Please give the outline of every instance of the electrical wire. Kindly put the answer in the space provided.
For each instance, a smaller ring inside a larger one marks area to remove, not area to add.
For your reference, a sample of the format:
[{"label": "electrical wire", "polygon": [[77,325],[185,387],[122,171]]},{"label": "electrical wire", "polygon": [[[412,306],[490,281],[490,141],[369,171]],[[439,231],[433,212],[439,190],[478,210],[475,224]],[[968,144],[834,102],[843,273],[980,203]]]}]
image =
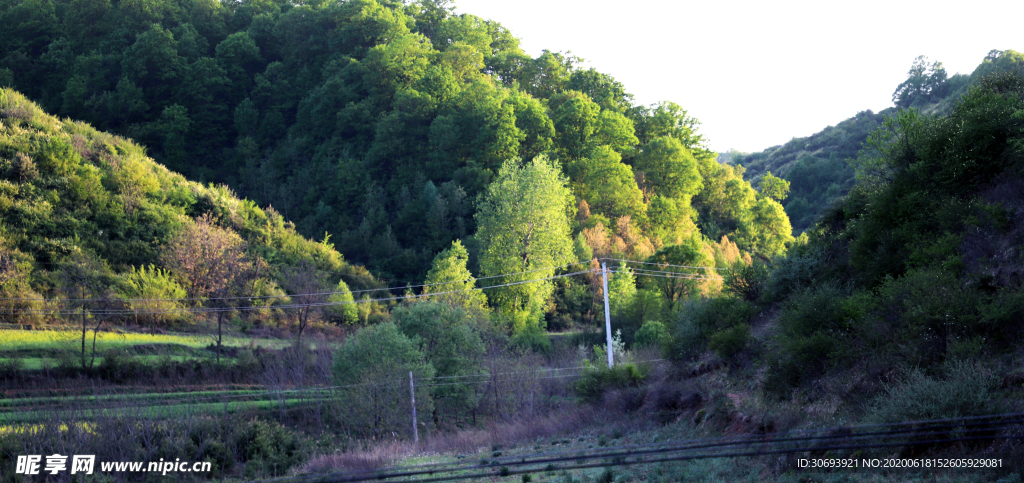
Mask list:
[{"label": "electrical wire", "polygon": [[[149,314],[186,313],[210,313],[240,311],[254,311],[259,310],[334,306],[363,303],[406,300],[438,296],[519,285],[573,276],[592,272],[594,270],[585,270],[546,277],[514,282],[510,282],[496,285],[415,295],[408,295],[369,299],[361,299],[350,301],[330,301],[302,304],[288,304],[271,306],[227,307],[197,307],[159,310],[153,309],[109,309],[91,310],[87,313],[94,315]],[[64,315],[81,315],[81,309],[63,310],[42,310],[32,309],[26,310],[11,308],[0,309],[0,314],[41,314]]]},{"label": "electrical wire", "polygon": [[728,268],[723,268],[703,266],[698,266],[678,265],[656,262],[649,262],[604,257],[596,259],[599,260],[616,261],[620,262],[641,264],[650,265],[654,265],[664,267],[672,267],[698,269],[719,270],[732,270]]},{"label": "electrical wire", "polygon": [[[441,285],[471,282],[488,279],[508,277],[549,270],[555,270],[567,267],[591,263],[587,260],[557,266],[540,268],[504,274],[486,276],[453,281],[439,282],[435,283],[404,286],[344,291],[324,292],[282,295],[248,296],[214,297],[204,298],[193,297],[189,298],[64,298],[58,300],[83,302],[94,301],[147,302],[157,302],[166,301],[170,302],[193,301],[226,300],[236,300],[245,299],[250,300],[315,296],[352,294],[370,292],[401,290]],[[57,299],[35,298],[0,297],[0,300],[23,301],[44,301]]]},{"label": "electrical wire", "polygon": [[[770,435],[742,438],[723,438],[607,448],[596,451],[559,451],[524,457],[484,458],[488,464],[476,464],[472,462],[443,463],[389,468],[382,470],[315,475],[269,480],[264,482],[321,481],[357,481],[426,475],[484,469],[491,470],[483,473],[415,480],[411,481],[440,481],[473,477],[498,476],[532,472],[647,463],[688,459],[746,456],[814,451],[930,444],[970,440],[1020,438],[1024,435],[1006,435],[964,436],[984,432],[988,432],[1024,422],[1018,414],[982,416],[977,418],[1014,418],[980,423],[971,428],[961,428],[961,437],[940,439],[970,417],[931,421],[944,424],[936,426],[856,434],[852,431],[884,425],[831,428],[812,430],[820,433],[828,430],[831,434],[781,438]],[[919,438],[926,436],[941,438],[928,441],[913,441],[889,443],[835,444],[820,446],[829,441],[844,443],[857,439],[889,437],[903,435]],[[643,457],[698,450],[717,451],[659,458]],[[757,451],[721,452],[735,446],[765,446]],[[800,442],[812,443],[818,446],[784,447],[783,443]],[[549,467],[513,471],[508,467],[545,465]],[[599,463],[581,464],[580,460],[613,459]],[[576,465],[551,467],[556,463],[576,461]],[[891,427],[905,426],[914,422],[902,422],[885,425]],[[548,457],[556,454],[572,454],[564,457]],[[662,446],[662,448],[647,449],[653,446]]]}]

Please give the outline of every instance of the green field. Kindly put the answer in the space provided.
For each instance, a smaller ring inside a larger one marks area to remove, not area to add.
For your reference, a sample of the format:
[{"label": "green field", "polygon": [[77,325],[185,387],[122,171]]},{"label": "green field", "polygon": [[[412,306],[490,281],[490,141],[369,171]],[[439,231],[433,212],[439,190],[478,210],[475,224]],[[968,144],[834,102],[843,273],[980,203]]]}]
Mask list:
[{"label": "green field", "polygon": [[221,414],[248,411],[292,410],[324,399],[296,399],[274,400],[265,397],[261,399],[253,399],[238,401],[208,402],[200,402],[177,404],[133,405],[119,405],[108,407],[70,410],[66,409],[14,410],[7,412],[0,412],[0,425],[43,422],[56,419],[61,421],[68,420],[80,421],[125,416],[148,418],[169,418],[200,414]]},{"label": "green field", "polygon": [[[23,354],[35,352],[44,353],[80,348],[81,340],[81,332],[72,330],[0,330],[0,354],[13,352]],[[113,349],[123,349],[144,347],[172,349],[178,347],[197,349],[204,348],[214,343],[213,335],[193,334],[150,334],[119,332],[99,332],[96,341],[96,349],[98,353]],[[250,345],[271,349],[280,349],[291,344],[291,340],[224,336],[223,345],[229,347],[246,347]],[[91,352],[92,336],[91,331],[87,336],[87,347]]]}]

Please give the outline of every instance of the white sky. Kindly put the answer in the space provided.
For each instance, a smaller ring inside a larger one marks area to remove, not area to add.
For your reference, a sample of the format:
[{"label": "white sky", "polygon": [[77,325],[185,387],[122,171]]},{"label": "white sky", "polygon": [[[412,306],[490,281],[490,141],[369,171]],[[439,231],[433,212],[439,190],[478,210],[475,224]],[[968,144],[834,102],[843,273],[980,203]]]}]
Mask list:
[{"label": "white sky", "polygon": [[665,100],[676,102],[703,123],[700,129],[715,150],[757,151],[814,133],[866,109],[877,111],[892,106],[891,96],[919,54],[943,62],[947,72],[969,74],[991,49],[1024,51],[1024,36],[1019,34],[1024,2],[1011,0],[962,2],[856,1],[687,1],[637,0],[612,2],[604,0],[455,0],[456,13],[467,13],[500,22],[522,41],[522,48],[535,57],[544,49],[570,52],[587,60],[589,66],[617,78],[642,105]]}]

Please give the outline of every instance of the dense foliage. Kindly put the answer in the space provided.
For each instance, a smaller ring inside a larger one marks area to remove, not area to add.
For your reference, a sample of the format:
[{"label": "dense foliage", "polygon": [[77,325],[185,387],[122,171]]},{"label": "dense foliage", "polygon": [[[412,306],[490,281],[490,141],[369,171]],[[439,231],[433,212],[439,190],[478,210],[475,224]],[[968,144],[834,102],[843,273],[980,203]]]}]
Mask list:
[{"label": "dense foliage", "polygon": [[[1013,358],[1023,336],[1019,322],[1024,310],[1024,260],[1019,249],[1024,240],[1024,78],[1018,73],[996,73],[983,78],[954,103],[947,115],[929,116],[912,109],[899,111],[870,136],[855,162],[858,183],[809,230],[807,240],[764,268],[753,264],[726,277],[727,293],[707,300],[689,302],[674,323],[675,354],[684,358],[710,347],[728,358],[744,351],[761,356],[768,367],[764,389],[787,398],[795,388],[819,395],[837,387],[811,382],[845,371],[863,382],[844,385],[846,392],[881,390],[871,379],[892,380],[874,408],[878,418],[889,421],[929,417],[961,416],[982,413],[991,395],[991,376],[977,380],[972,391],[957,391],[955,382],[990,370],[973,362]],[[775,323],[765,352],[748,345],[752,314],[773,306]]]},{"label": "dense foliage", "polygon": [[[623,85],[603,73],[579,67],[581,59],[548,51],[533,59],[519,48],[519,41],[498,23],[466,14],[455,15],[449,2],[372,0],[314,2],[177,0],[122,2],[106,0],[44,0],[0,3],[0,83],[13,86],[45,109],[142,142],[154,159],[192,179],[225,183],[257,206],[272,206],[310,238],[330,233],[345,257],[402,284],[422,281],[435,254],[461,239],[473,260],[482,245],[474,240],[476,202],[507,160],[531,161],[543,152],[567,177],[577,205],[587,204],[571,230],[598,229],[589,238],[594,253],[643,257],[695,234],[695,224],[710,241],[727,234],[744,250],[773,256],[789,234],[767,200],[755,206],[753,192],[737,170],[717,164],[697,131],[698,122],[673,103],[637,107]],[[776,227],[767,246],[755,231],[766,215]]]},{"label": "dense foliage", "polygon": [[[792,183],[790,196],[784,202],[786,211],[796,231],[801,232],[809,229],[826,209],[848,193],[854,184],[854,171],[847,163],[856,157],[871,132],[882,126],[884,120],[896,114],[896,108],[888,108],[877,113],[867,110],[808,137],[795,138],[781,146],[776,146],[757,153],[725,153],[723,160],[746,167],[752,179],[759,178],[767,172],[774,172]],[[946,115],[956,102],[987,75],[1000,72],[1012,72],[1024,67],[1024,54],[1011,50],[992,50],[970,75],[957,74],[949,77],[940,61],[929,63],[924,55],[917,58],[908,72],[908,79],[899,85],[893,95],[893,101],[897,108],[916,108],[927,114]]]}]

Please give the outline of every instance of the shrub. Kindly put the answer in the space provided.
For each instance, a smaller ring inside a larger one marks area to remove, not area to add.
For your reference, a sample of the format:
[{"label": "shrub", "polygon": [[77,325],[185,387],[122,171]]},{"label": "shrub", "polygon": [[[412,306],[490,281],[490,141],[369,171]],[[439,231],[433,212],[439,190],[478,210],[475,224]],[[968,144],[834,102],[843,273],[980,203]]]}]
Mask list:
[{"label": "shrub", "polygon": [[0,380],[15,380],[19,379],[24,365],[22,359],[15,354],[11,354],[14,356],[11,357],[0,359]]},{"label": "shrub", "polygon": [[235,438],[236,455],[241,461],[246,462],[245,474],[249,477],[266,476],[279,476],[287,474],[292,467],[302,462],[305,456],[302,440],[286,428],[278,423],[258,420],[252,420],[243,426]]},{"label": "shrub", "polygon": [[333,294],[328,297],[329,302],[339,304],[328,306],[325,312],[325,316],[331,321],[338,324],[355,324],[359,320],[357,307],[355,303],[353,294],[344,280],[339,280]]},{"label": "shrub", "polygon": [[186,312],[178,310],[183,308],[183,302],[168,299],[184,299],[187,295],[186,290],[177,283],[168,271],[150,265],[137,268],[133,267],[127,272],[121,275],[121,290],[127,299],[136,299],[129,302],[136,315],[136,319],[148,322],[154,326],[159,325],[164,325],[183,318]]},{"label": "shrub", "polygon": [[728,329],[722,330],[713,334],[709,337],[708,348],[717,352],[722,358],[731,358],[745,347],[750,335],[750,325],[743,323]]},{"label": "shrub", "polygon": [[599,400],[607,390],[612,389],[639,386],[646,376],[645,371],[635,364],[621,364],[609,368],[599,365],[586,370],[576,383],[575,388],[578,395],[585,400],[592,402]]},{"label": "shrub", "polygon": [[674,338],[671,343],[668,350],[670,357],[686,359],[699,352],[704,350],[709,339],[713,335],[741,324],[747,324],[757,309],[753,304],[743,299],[728,296],[710,298],[690,299],[683,304],[675,317],[673,331]]},{"label": "shrub", "polygon": [[[340,347],[335,357],[333,370],[336,384],[347,387],[339,391],[341,406],[345,408],[345,422],[354,432],[366,435],[395,432],[405,435],[409,430],[404,408],[409,408],[409,371],[413,373],[416,380],[425,381],[434,378],[435,370],[414,342],[400,332],[394,323],[388,322],[361,329]],[[422,414],[429,414],[432,404],[426,384],[416,386],[416,398],[418,409]]]},{"label": "shrub", "polygon": [[961,283],[954,274],[944,270],[924,269],[911,271],[899,278],[886,277],[878,290],[878,315],[889,322],[895,335],[883,341],[885,349],[898,351],[903,358],[914,363],[945,359],[951,343],[961,336],[969,337],[976,334],[981,316],[978,310],[979,302],[984,300],[984,295]]},{"label": "shrub", "polygon": [[733,264],[732,268],[724,273],[724,287],[726,292],[734,294],[739,297],[749,301],[757,301],[763,294],[769,275],[768,267],[765,263],[758,261],[748,264],[741,260]]},{"label": "shrub", "polygon": [[775,260],[770,274],[765,281],[764,297],[769,301],[777,301],[782,300],[792,293],[810,286],[819,268],[822,264],[822,257],[817,253],[807,250],[801,250],[800,253],[793,253],[786,257]]},{"label": "shrub", "polygon": [[975,363],[959,361],[946,364],[943,369],[943,378],[931,378],[919,369],[908,370],[891,384],[885,387],[885,394],[874,400],[871,419],[881,422],[893,422],[953,418],[999,413],[999,409],[993,403],[998,382],[993,372]]},{"label": "shrub", "polygon": [[120,383],[140,376],[149,370],[137,358],[124,354],[120,351],[112,349],[105,352],[103,359],[97,368],[100,376],[109,381]]},{"label": "shrub", "polygon": [[770,360],[768,378],[770,389],[781,390],[820,375],[827,369],[849,354],[847,341],[854,330],[857,321],[863,318],[862,305],[850,302],[861,299],[847,297],[845,289],[834,284],[826,284],[813,289],[806,289],[790,298],[779,318],[780,331],[775,340],[778,350],[775,356]]},{"label": "shrub", "polygon": [[672,337],[665,325],[657,321],[647,321],[641,327],[634,336],[634,347],[641,348],[654,346],[664,348],[671,342]]}]

